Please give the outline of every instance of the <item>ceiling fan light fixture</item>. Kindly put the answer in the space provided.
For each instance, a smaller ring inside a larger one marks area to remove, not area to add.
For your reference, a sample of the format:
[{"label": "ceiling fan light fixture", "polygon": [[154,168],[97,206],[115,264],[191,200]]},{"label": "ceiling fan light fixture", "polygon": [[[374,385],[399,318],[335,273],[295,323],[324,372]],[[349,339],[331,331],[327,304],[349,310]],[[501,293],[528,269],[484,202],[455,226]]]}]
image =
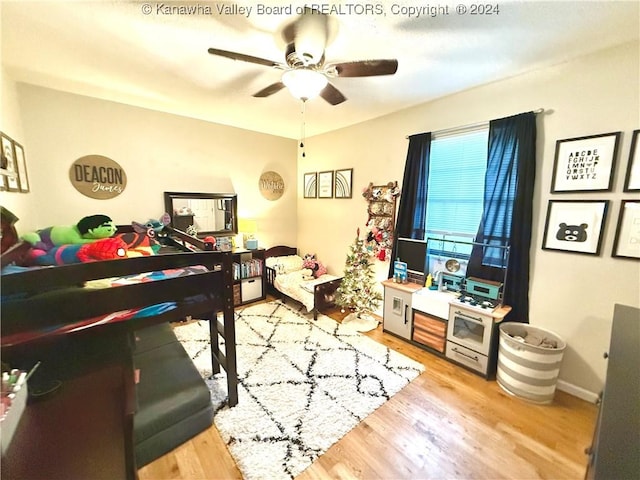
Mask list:
[{"label": "ceiling fan light fixture", "polygon": [[303,100],[307,100],[318,96],[328,83],[328,81],[325,75],[315,70],[304,68],[285,71],[282,76],[282,81],[294,97]]}]

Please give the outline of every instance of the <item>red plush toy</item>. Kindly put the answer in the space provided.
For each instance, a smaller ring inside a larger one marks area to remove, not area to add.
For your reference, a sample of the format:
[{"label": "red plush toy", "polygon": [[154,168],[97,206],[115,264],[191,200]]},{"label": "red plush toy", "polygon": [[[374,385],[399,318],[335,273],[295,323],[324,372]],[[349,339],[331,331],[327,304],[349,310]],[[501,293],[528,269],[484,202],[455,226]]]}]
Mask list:
[{"label": "red plush toy", "polygon": [[127,245],[122,239],[113,237],[96,241],[92,243],[82,245],[78,251],[78,259],[82,262],[86,262],[122,258],[126,257],[127,251]]},{"label": "red plush toy", "polygon": [[115,237],[111,237],[84,244],[71,244],[55,247],[46,252],[38,251],[35,249],[31,249],[32,261],[35,265],[61,265],[113,259],[122,258],[126,257],[127,249],[127,245],[122,239]]}]

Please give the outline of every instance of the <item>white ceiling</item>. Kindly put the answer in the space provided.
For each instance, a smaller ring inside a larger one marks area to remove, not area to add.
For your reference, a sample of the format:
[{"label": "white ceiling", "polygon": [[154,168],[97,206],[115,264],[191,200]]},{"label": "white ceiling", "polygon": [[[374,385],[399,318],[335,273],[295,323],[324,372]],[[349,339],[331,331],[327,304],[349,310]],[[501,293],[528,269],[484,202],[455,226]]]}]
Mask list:
[{"label": "white ceiling", "polygon": [[[298,138],[301,133],[301,105],[285,89],[267,98],[253,98],[252,94],[281,78],[278,70],[210,55],[206,49],[213,47],[284,62],[281,30],[290,15],[257,11],[259,5],[299,8],[306,2],[240,2],[199,0],[191,1],[56,1],[2,0],[2,63],[14,80],[290,138]],[[454,8],[459,3],[470,5],[476,2],[443,0],[431,2],[399,1],[334,1],[320,4],[335,9],[339,32],[326,50],[326,62],[386,58],[398,58],[398,72],[393,76],[332,79],[333,83],[349,100],[334,107],[319,98],[306,102],[306,136],[311,136],[367,120],[463,90],[561,62],[608,47],[640,39],[639,1],[540,1],[488,0],[499,7],[499,13],[491,15],[459,15]],[[410,16],[399,10],[417,6],[448,7],[448,14]],[[190,15],[166,12],[168,7],[192,8],[196,13]],[[365,5],[375,5],[382,13],[365,14]],[[250,14],[239,11],[251,7]]]}]

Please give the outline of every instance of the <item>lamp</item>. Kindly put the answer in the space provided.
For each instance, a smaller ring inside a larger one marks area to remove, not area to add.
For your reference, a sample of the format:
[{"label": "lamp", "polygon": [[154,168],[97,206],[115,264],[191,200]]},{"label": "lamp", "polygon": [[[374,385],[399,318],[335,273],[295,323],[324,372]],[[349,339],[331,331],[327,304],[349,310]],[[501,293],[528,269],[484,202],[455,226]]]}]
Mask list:
[{"label": "lamp", "polygon": [[257,224],[256,220],[250,219],[242,219],[242,218],[238,220],[238,229],[243,235],[243,243],[245,248],[250,249],[257,249],[257,241],[254,236],[257,231]]},{"label": "lamp", "polygon": [[307,100],[316,97],[328,83],[326,76],[318,71],[307,68],[296,69],[285,71],[282,76],[282,81],[294,97],[303,100]]}]

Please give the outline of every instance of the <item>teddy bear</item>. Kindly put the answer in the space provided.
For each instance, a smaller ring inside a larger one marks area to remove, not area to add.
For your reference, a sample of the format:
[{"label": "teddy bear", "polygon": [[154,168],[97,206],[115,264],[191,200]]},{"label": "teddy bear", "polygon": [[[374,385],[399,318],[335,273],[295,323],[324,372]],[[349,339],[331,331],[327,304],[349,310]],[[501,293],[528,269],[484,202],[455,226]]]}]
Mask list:
[{"label": "teddy bear", "polygon": [[316,258],[316,254],[306,254],[303,258],[303,268],[309,269],[312,271],[312,275],[317,278],[327,273],[326,267],[320,262]]}]

